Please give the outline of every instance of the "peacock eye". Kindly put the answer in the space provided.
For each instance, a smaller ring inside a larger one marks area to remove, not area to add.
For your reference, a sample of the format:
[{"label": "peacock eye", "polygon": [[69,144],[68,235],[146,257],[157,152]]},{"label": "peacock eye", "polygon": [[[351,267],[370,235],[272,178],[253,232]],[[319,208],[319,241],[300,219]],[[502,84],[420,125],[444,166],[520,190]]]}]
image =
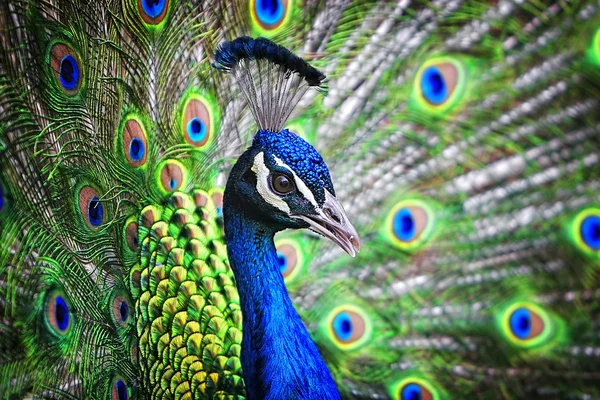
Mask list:
[{"label": "peacock eye", "polygon": [[394,394],[393,398],[397,400],[435,400],[440,398],[438,393],[431,383],[427,380],[417,377],[409,377],[393,385],[392,393]]},{"label": "peacock eye", "polygon": [[557,325],[551,314],[543,308],[531,302],[517,302],[508,307],[499,314],[501,331],[511,344],[523,348],[529,348],[539,346],[547,343],[555,337],[554,333]]},{"label": "peacock eye", "polygon": [[50,49],[50,65],[56,81],[65,94],[69,96],[75,96],[81,89],[83,73],[79,57],[74,49],[62,43],[54,43]]},{"label": "peacock eye", "polygon": [[132,315],[130,302],[126,296],[122,294],[116,294],[112,300],[112,314],[113,318],[117,325],[124,327],[129,323]]},{"label": "peacock eye", "polygon": [[51,293],[46,301],[46,319],[51,328],[51,332],[59,336],[65,336],[71,329],[73,317],[71,308],[68,300],[65,294],[58,290],[56,290]]},{"label": "peacock eye", "polygon": [[288,194],[295,190],[294,182],[288,176],[281,174],[274,174],[271,178],[271,185],[273,189],[277,194],[284,195]]},{"label": "peacock eye", "polygon": [[129,398],[129,392],[127,384],[120,378],[118,376],[114,381],[112,387],[111,400],[128,400]]},{"label": "peacock eye", "polygon": [[372,322],[369,316],[365,310],[358,306],[350,304],[343,304],[332,310],[326,320],[325,328],[332,343],[339,349],[346,351],[350,351],[358,349],[368,343],[372,336],[373,330]]}]

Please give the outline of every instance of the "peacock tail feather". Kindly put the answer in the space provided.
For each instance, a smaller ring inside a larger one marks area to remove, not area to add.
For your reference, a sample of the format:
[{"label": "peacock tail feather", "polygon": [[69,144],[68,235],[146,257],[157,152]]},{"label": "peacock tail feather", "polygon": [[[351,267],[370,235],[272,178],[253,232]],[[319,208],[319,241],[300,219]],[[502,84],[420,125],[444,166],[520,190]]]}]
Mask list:
[{"label": "peacock tail feather", "polygon": [[327,75],[328,96],[308,91],[285,126],[314,145],[327,162],[340,199],[362,238],[362,251],[352,260],[339,248],[307,232],[282,232],[276,239],[278,258],[289,294],[333,375],[343,399],[589,398],[600,398],[599,276],[600,248],[600,4],[596,1],[477,1],[253,0],[246,1],[106,0],[91,2],[60,0],[10,0],[0,4],[0,391],[5,399],[243,399],[246,392],[241,372],[242,312],[223,237],[222,204],[226,173],[257,130],[250,111],[231,77],[211,67],[218,44],[242,35],[263,36],[292,50]]}]

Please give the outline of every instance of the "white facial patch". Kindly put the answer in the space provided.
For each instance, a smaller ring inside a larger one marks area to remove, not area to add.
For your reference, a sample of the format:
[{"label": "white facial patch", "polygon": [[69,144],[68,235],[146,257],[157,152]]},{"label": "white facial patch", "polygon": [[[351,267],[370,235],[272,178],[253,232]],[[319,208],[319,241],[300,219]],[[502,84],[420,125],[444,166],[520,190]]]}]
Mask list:
[{"label": "white facial patch", "polygon": [[277,164],[278,165],[285,168],[289,170],[289,172],[293,175],[295,183],[298,189],[306,199],[310,201],[313,206],[317,209],[320,209],[316,201],[312,192],[298,176],[295,172],[279,159],[275,156],[273,156]]},{"label": "white facial patch", "polygon": [[284,200],[271,191],[269,181],[270,171],[264,163],[264,153],[260,152],[255,157],[253,165],[250,169],[257,175],[257,183],[256,188],[258,192],[265,201],[280,210],[288,214],[290,213],[290,208]]}]

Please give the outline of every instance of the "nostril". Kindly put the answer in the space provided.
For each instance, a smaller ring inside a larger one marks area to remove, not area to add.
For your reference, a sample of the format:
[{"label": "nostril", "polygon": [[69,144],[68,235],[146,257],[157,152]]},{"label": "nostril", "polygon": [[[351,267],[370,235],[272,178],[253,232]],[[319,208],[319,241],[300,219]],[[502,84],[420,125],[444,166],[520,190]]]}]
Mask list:
[{"label": "nostril", "polygon": [[341,218],[337,214],[333,212],[333,210],[329,208],[325,208],[324,211],[327,216],[334,221],[338,223],[341,223]]}]

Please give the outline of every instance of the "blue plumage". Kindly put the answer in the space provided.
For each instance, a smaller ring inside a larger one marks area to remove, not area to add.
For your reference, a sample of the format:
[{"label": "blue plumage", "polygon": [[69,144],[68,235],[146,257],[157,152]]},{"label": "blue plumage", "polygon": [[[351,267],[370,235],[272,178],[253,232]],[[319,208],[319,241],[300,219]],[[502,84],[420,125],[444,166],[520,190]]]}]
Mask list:
[{"label": "blue plumage", "polygon": [[241,359],[245,383],[247,381],[247,399],[339,399],[339,394],[328,370],[310,336],[295,310],[285,288],[273,239],[275,232],[267,223],[256,221],[240,210],[244,201],[233,195],[229,195],[226,189],[225,202],[225,228],[229,259],[236,278],[244,320]]},{"label": "blue plumage", "polygon": [[600,217],[596,216],[588,216],[582,221],[581,228],[581,236],[583,240],[588,246],[594,250],[600,250]]},{"label": "blue plumage", "polygon": [[57,326],[60,331],[65,331],[69,324],[69,309],[65,301],[61,296],[57,296],[54,301],[54,307],[56,322]]},{"label": "blue plumage", "polygon": [[[257,133],[254,139],[252,147],[256,149],[263,149],[281,160],[294,170],[294,171],[313,192],[318,203],[322,204],[325,199],[325,194],[324,189],[328,190],[331,194],[335,195],[335,192],[328,169],[321,155],[307,142],[299,136],[285,129],[277,133],[271,132],[267,130],[262,130]],[[271,163],[272,168],[276,166],[276,161],[268,156],[267,160]]]},{"label": "blue plumage", "polygon": [[401,394],[402,398],[402,400],[421,400],[422,398],[423,392],[421,388],[418,384],[414,383],[413,383],[406,385],[402,390]]},{"label": "blue plumage", "polygon": [[256,135],[251,147],[240,157],[230,174],[224,196],[224,217],[225,233],[230,263],[235,275],[244,319],[243,341],[241,361],[249,399],[339,399],[339,394],[328,370],[309,334],[294,308],[286,290],[281,270],[287,261],[276,251],[273,239],[275,233],[283,229],[307,227],[305,223],[291,216],[297,214],[306,215],[317,212],[314,205],[307,201],[302,194],[295,191],[282,197],[290,209],[287,213],[271,204],[258,189],[260,178],[256,168],[257,158],[264,160],[264,167],[268,168],[272,175],[288,174],[290,180],[295,180],[289,173],[288,167],[309,188],[319,205],[325,202],[325,188],[333,194],[333,187],[328,170],[322,158],[311,145],[298,136],[286,130],[277,133],[261,129]]},{"label": "blue plumage", "polygon": [[115,392],[116,390],[118,400],[127,400],[128,398],[128,394],[127,387],[123,381],[119,380],[118,380],[115,385]]},{"label": "blue plumage", "polygon": [[122,301],[119,308],[119,314],[122,322],[126,322],[128,318],[129,314],[129,308],[128,304],[124,301]]},{"label": "blue plumage", "polygon": [[61,61],[60,66],[60,70],[59,75],[61,84],[65,89],[69,91],[74,90],[77,88],[79,81],[79,75],[80,75],[78,63],[74,57],[70,55],[66,55]]},{"label": "blue plumage", "polygon": [[148,17],[152,18],[156,18],[162,14],[165,8],[166,4],[166,0],[142,0],[141,2],[143,11],[147,14]]},{"label": "blue plumage", "polygon": [[104,209],[98,197],[94,196],[90,200],[88,204],[88,220],[92,226],[97,227],[102,223],[104,215]]},{"label": "blue plumage", "polygon": [[133,138],[130,142],[129,150],[129,154],[131,158],[134,162],[138,162],[142,160],[144,156],[145,152],[144,144],[143,143],[141,139],[137,138]]},{"label": "blue plumage", "polygon": [[510,317],[510,326],[511,330],[516,337],[523,340],[529,338],[531,331],[532,326],[531,319],[531,315],[530,311],[525,308],[519,308],[513,312]]},{"label": "blue plumage", "polygon": [[276,0],[258,0],[255,4],[256,14],[258,18],[263,24],[272,25],[280,22],[284,14],[284,8],[280,1]]},{"label": "blue plumage", "polygon": [[421,80],[421,89],[426,100],[430,103],[435,105],[440,104],[448,97],[448,91],[442,74],[436,66],[429,66],[423,73]]},{"label": "blue plumage", "polygon": [[[302,80],[319,87],[325,76],[284,48],[264,39],[252,39],[244,37],[220,45],[215,57],[216,67],[231,72],[240,67],[244,74],[258,73],[247,62],[240,66],[241,59],[264,60],[280,66],[279,73],[261,77],[255,81],[268,81],[259,87],[253,86],[254,79],[237,79],[247,93],[261,93],[260,102],[251,96],[247,98],[260,128],[251,145],[240,157],[230,173],[224,194],[223,208],[225,236],[230,264],[235,276],[243,317],[243,332],[241,361],[248,399],[340,399],[339,394],[330,373],[310,335],[293,306],[285,287],[282,272],[287,266],[287,259],[276,251],[273,238],[276,232],[291,228],[309,228],[331,239],[353,256],[359,248],[358,234],[348,220],[342,207],[336,199],[329,171],[321,155],[305,140],[286,129],[273,129],[269,127],[283,125],[296,101],[307,87]],[[280,96],[281,86],[268,80],[288,79],[295,88]],[[341,322],[345,335],[352,334],[351,318],[346,315],[348,321]],[[280,102],[268,101],[270,95]]]},{"label": "blue plumage", "polygon": [[195,117],[188,122],[186,129],[187,129],[189,138],[194,142],[201,142],[205,139],[207,131],[206,126],[199,118]]},{"label": "blue plumage", "polygon": [[334,331],[336,335],[339,339],[343,341],[347,341],[351,338],[353,329],[352,322],[350,316],[345,312],[341,312],[334,318],[333,325]]},{"label": "blue plumage", "polygon": [[410,241],[414,239],[415,233],[415,226],[414,219],[411,212],[408,208],[402,208],[394,215],[393,222],[393,229],[394,233],[399,240],[406,241]]}]

